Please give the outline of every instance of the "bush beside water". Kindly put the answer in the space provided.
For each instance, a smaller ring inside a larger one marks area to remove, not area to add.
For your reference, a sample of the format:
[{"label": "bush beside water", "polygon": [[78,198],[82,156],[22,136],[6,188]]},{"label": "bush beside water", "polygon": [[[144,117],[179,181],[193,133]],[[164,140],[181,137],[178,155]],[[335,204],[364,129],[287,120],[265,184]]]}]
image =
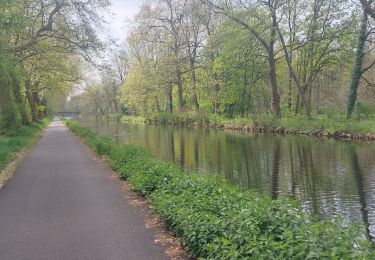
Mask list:
[{"label": "bush beside water", "polygon": [[0,170],[4,168],[12,159],[15,153],[30,145],[41,132],[48,124],[50,121],[50,119],[45,119],[39,122],[33,122],[30,126],[26,126],[15,129],[7,130],[4,135],[0,136]]},{"label": "bush beside water", "polygon": [[252,129],[257,130],[261,129],[268,132],[279,131],[282,129],[282,133],[290,132],[292,134],[298,134],[305,133],[313,134],[319,132],[325,133],[325,135],[345,134],[364,135],[370,135],[375,136],[375,113],[371,110],[360,107],[364,112],[358,112],[356,118],[347,120],[345,114],[335,111],[326,111],[320,114],[316,114],[311,118],[301,115],[296,116],[290,113],[285,113],[281,119],[276,118],[272,115],[253,115],[246,118],[227,118],[204,113],[189,112],[173,114],[161,113],[150,115],[145,119],[145,123],[166,124],[188,126],[213,127],[219,128],[243,130],[251,131]]},{"label": "bush beside water", "polygon": [[375,255],[371,243],[366,237],[361,227],[346,223],[341,219],[328,220],[324,221],[315,219],[304,212],[295,200],[287,198],[273,200],[268,196],[260,196],[252,192],[243,192],[221,180],[208,176],[193,174],[188,174],[179,167],[173,164],[153,159],[149,153],[142,148],[131,145],[117,145],[109,138],[96,135],[95,133],[72,122],[67,122],[68,127],[86,141],[98,154],[107,156],[110,164],[122,179],[129,181],[133,190],[149,198],[155,210],[166,222],[173,233],[179,238],[186,249],[195,257],[206,259],[244,259],[248,258],[261,259],[374,259]]}]

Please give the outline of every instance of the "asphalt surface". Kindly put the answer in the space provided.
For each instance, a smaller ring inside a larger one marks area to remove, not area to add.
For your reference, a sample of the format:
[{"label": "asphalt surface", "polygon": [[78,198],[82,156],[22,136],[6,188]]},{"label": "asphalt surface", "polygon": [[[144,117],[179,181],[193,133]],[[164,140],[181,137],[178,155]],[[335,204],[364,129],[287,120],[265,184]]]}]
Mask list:
[{"label": "asphalt surface", "polygon": [[12,259],[19,260],[28,259],[32,260],[87,259],[101,259],[105,260],[118,259],[166,259],[161,246],[155,244],[153,234],[145,227],[144,216],[139,208],[131,207],[124,197],[119,184],[111,180],[107,168],[92,158],[87,150],[86,146],[80,143],[61,121],[54,121],[48,128],[29,154],[17,169],[12,180],[0,190],[0,260]]}]

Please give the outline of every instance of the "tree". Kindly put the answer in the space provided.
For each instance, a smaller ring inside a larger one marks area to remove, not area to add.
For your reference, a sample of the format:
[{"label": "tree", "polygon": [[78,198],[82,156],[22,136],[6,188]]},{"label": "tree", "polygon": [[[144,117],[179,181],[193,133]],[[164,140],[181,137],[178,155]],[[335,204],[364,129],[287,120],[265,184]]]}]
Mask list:
[{"label": "tree", "polygon": [[16,97],[18,101],[21,99],[20,88],[17,79],[21,76],[19,64],[17,62],[17,57],[12,53],[6,52],[5,49],[8,45],[14,33],[24,29],[25,28],[24,19],[24,14],[20,13],[19,11],[22,6],[22,1],[1,0],[0,3],[0,108],[3,119],[3,127],[6,128],[16,127],[19,123],[18,118],[18,108],[16,104],[13,89],[13,84],[17,84]]},{"label": "tree", "polygon": [[[346,98],[343,83],[349,80],[353,54],[356,50],[354,46],[356,28],[360,27],[358,6],[349,1],[319,0],[269,0],[265,1],[251,0],[159,0],[146,3],[137,16],[127,42],[128,54],[128,75],[123,85],[122,100],[127,108],[136,113],[173,112],[175,106],[180,111],[187,111],[193,109],[198,112],[211,112],[231,117],[238,116],[250,116],[271,111],[275,117],[280,117],[282,112],[291,117],[293,107],[296,114],[304,114],[311,118],[317,113],[321,113],[327,108],[343,108]],[[371,66],[375,63],[372,52],[372,38],[368,36],[365,45],[361,80],[372,87]],[[372,31],[369,27],[372,20],[368,20],[367,34]],[[372,0],[367,0],[371,7],[373,6]]]},{"label": "tree", "polygon": [[[267,59],[262,56],[263,51],[257,40],[244,30],[239,30],[238,25],[230,20],[226,20],[217,27],[217,32],[211,35],[210,42],[215,42],[215,47],[221,50],[213,60],[212,69],[216,76],[216,81],[221,87],[219,93],[215,93],[214,101],[219,102],[223,108],[224,115],[231,117],[238,116],[244,116],[250,114],[251,110],[255,105],[263,102],[264,96],[263,84],[268,80],[267,75]],[[211,84],[206,84],[209,89],[205,90],[211,99]]]},{"label": "tree", "polygon": [[114,50],[110,55],[110,59],[107,64],[104,65],[101,72],[101,82],[107,95],[110,108],[113,106],[113,111],[118,117],[121,113],[120,108],[120,92],[121,88],[125,83],[128,75],[129,63],[126,51],[125,50]]},{"label": "tree", "polygon": [[78,83],[82,78],[80,66],[80,59],[74,55],[65,53],[45,41],[37,44],[35,54],[22,61],[22,64],[25,75],[25,85],[26,95],[31,111],[33,120],[41,120],[44,116],[44,109],[42,102],[43,98],[47,92],[65,92],[71,89],[72,85]]},{"label": "tree", "polygon": [[375,59],[367,66],[364,69],[364,65],[366,53],[366,44],[370,36],[374,32],[370,26],[370,22],[368,18],[369,14],[371,17],[371,5],[375,2],[372,0],[361,1],[362,7],[362,16],[358,38],[357,43],[356,56],[355,65],[353,69],[352,76],[352,80],[350,85],[348,97],[347,102],[347,119],[351,118],[357,101],[358,91],[359,86],[362,78],[368,85],[372,85],[367,79],[363,77],[364,73],[370,70],[375,64]]},{"label": "tree", "polygon": [[[282,19],[277,17],[276,20],[280,21],[276,26],[283,49],[288,67],[290,75],[297,87],[298,95],[296,106],[296,114],[298,114],[302,104],[307,116],[311,117],[311,104],[313,84],[326,68],[338,62],[342,56],[342,52],[346,49],[347,40],[346,39],[351,32],[352,20],[350,13],[344,13],[349,7],[339,1],[324,1],[316,0],[312,2],[310,9],[307,4],[299,7],[304,9],[304,15],[296,16],[292,19],[300,19],[299,23],[303,25],[304,31],[302,32],[296,31],[291,33],[290,21],[286,22],[286,29],[283,29]],[[293,62],[292,56],[296,50],[297,62]],[[289,47],[284,36],[296,38],[292,40],[289,38]],[[285,6],[284,12],[288,13],[290,6]],[[303,10],[298,10],[301,15]]]},{"label": "tree", "polygon": [[192,89],[192,93],[191,104],[195,107],[196,111],[199,111],[198,93],[197,78],[197,74],[196,72],[202,57],[202,51],[204,46],[204,42],[206,41],[208,36],[207,31],[207,17],[205,17],[207,14],[205,8],[201,8],[200,1],[194,0],[190,0],[187,4],[186,13],[183,26],[184,48],[185,46],[187,62],[190,72],[191,83]]},{"label": "tree", "polygon": [[364,10],[359,34],[356,54],[356,58],[355,65],[353,71],[352,81],[350,87],[348,99],[347,110],[347,118],[351,118],[357,99],[357,93],[361,78],[363,74],[363,68],[362,70],[365,55],[364,53],[366,40],[368,36],[368,32],[367,28],[368,22],[368,16],[365,10]]},{"label": "tree", "polygon": [[143,20],[140,21],[146,30],[159,34],[159,38],[152,38],[162,44],[169,54],[174,66],[174,82],[177,86],[178,105],[180,112],[184,111],[185,104],[184,97],[183,74],[183,63],[184,59],[183,50],[183,43],[184,39],[182,34],[183,28],[183,21],[185,17],[186,8],[187,4],[187,0],[182,1],[172,0],[158,0],[155,6],[149,6],[144,8],[142,16]]},{"label": "tree", "polygon": [[[129,55],[129,73],[123,89],[124,97],[127,107],[131,106],[133,111],[141,112],[142,110],[145,113],[155,111],[161,112],[163,103],[165,103],[166,111],[172,113],[173,109],[172,86],[174,83],[175,69],[173,59],[168,51],[161,47],[164,43],[160,43],[161,36],[159,30],[149,30],[142,25],[133,31],[128,39]],[[163,97],[167,98],[165,102],[162,101]]]},{"label": "tree", "polygon": [[371,1],[367,0],[360,0],[360,2],[364,11],[370,16],[374,19],[375,19],[375,8],[371,5],[375,2],[371,0],[369,0]]},{"label": "tree", "polygon": [[276,117],[281,117],[280,94],[277,80],[276,57],[277,51],[275,49],[277,41],[277,23],[276,14],[281,5],[281,4],[278,0],[258,1],[253,2],[243,1],[216,1],[219,3],[209,0],[200,0],[205,4],[206,4],[212,8],[217,12],[222,14],[240,25],[244,28],[248,30],[251,35],[255,38],[264,49],[266,54],[269,68],[269,78],[272,96],[272,105],[273,111]]},{"label": "tree", "polygon": [[[87,1],[79,0],[63,0],[59,1],[47,0],[17,0],[15,1],[3,0],[0,3],[1,8],[0,15],[1,26],[3,26],[0,42],[0,53],[4,58],[8,60],[7,67],[8,72],[2,71],[2,83],[0,87],[4,89],[1,99],[11,101],[9,102],[2,102],[1,109],[5,122],[6,127],[11,127],[16,125],[18,109],[13,103],[14,98],[18,105],[24,123],[28,122],[24,99],[24,93],[28,94],[28,98],[29,102],[33,102],[39,98],[36,94],[32,97],[32,91],[27,92],[23,86],[29,87],[27,78],[23,77],[22,74],[28,74],[23,71],[24,65],[30,59],[39,55],[39,53],[45,51],[40,46],[49,46],[54,48],[54,52],[58,52],[67,55],[78,55],[90,61],[93,53],[101,48],[101,44],[97,38],[94,27],[100,24],[99,12],[108,5],[108,0],[91,0]],[[35,104],[29,103],[30,107],[35,112]],[[17,72],[19,70],[23,73],[10,73],[10,71]],[[40,118],[34,115],[34,119]]]}]

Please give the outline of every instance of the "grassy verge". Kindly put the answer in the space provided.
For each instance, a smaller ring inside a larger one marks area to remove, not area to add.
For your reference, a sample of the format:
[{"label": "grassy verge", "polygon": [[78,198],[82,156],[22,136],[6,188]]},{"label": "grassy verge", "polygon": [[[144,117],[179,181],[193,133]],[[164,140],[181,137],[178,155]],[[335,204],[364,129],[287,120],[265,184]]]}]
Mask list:
[{"label": "grassy verge", "polygon": [[349,120],[346,119],[344,114],[336,113],[338,114],[331,113],[318,115],[314,115],[311,119],[303,116],[286,115],[280,119],[276,118],[271,115],[266,115],[254,116],[247,118],[238,118],[230,119],[209,114],[184,113],[180,114],[167,114],[163,113],[148,116],[144,122],[154,124],[167,124],[189,126],[212,127],[226,129],[247,131],[256,132],[266,132],[284,134],[297,134],[343,138],[347,138],[363,140],[375,140],[375,120],[372,116],[363,118],[359,117]]},{"label": "grassy verge", "polygon": [[173,164],[156,160],[151,157],[149,153],[142,148],[130,145],[117,145],[110,138],[96,135],[95,133],[72,122],[67,122],[68,127],[75,133],[85,140],[99,155],[107,156],[108,161],[113,169],[118,172],[119,176],[130,183],[133,190],[144,196],[148,197],[155,210],[166,222],[173,233],[180,238],[185,248],[195,257],[206,259],[244,259],[248,258],[261,259],[374,259],[375,254],[369,241],[359,227],[346,223],[342,220],[338,219],[327,221],[316,220],[308,215],[299,207],[297,202],[288,198],[273,200],[268,196],[259,196],[252,192],[243,192],[227,184],[223,181],[211,177],[194,174],[187,174],[180,168]]},{"label": "grassy verge", "polygon": [[5,135],[0,136],[0,170],[2,170],[13,158],[15,154],[23,149],[28,147],[33,144],[42,131],[48,124],[50,121],[50,119],[44,119],[43,121],[37,122],[33,122],[30,126],[26,126],[22,127],[12,130],[8,130]]},{"label": "grassy verge", "polygon": [[145,117],[141,116],[125,116],[127,115],[123,116],[122,115],[121,120],[122,122],[139,123],[144,123],[146,119]]}]

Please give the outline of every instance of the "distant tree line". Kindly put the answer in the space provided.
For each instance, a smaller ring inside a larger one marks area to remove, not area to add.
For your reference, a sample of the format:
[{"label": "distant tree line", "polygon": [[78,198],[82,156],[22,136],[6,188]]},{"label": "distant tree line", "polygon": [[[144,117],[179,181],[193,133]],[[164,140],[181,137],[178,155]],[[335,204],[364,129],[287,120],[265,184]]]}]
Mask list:
[{"label": "distant tree line", "polygon": [[[300,114],[310,117],[326,108],[345,110],[348,118],[352,116],[359,94],[363,102],[370,105],[375,101],[374,74],[374,0],[368,0],[269,0],[265,1],[249,0],[155,0],[144,4],[136,17],[125,45],[121,46],[122,52],[113,54],[114,60],[108,64],[108,71],[103,75],[101,84],[96,82],[84,96],[86,106],[93,112],[101,114],[124,112],[132,114],[145,114],[159,112],[171,113],[189,111],[202,111],[231,117],[270,113],[277,117]],[[120,74],[117,65],[121,64]]]},{"label": "distant tree line", "polygon": [[94,54],[103,47],[96,34],[95,26],[99,26],[101,20],[100,11],[109,5],[108,0],[0,0],[0,123],[1,129],[13,128],[22,124],[27,125],[33,120],[39,120],[43,118],[47,107],[48,100],[64,100],[69,93],[71,86],[83,78],[80,66],[82,60],[91,61]]}]

